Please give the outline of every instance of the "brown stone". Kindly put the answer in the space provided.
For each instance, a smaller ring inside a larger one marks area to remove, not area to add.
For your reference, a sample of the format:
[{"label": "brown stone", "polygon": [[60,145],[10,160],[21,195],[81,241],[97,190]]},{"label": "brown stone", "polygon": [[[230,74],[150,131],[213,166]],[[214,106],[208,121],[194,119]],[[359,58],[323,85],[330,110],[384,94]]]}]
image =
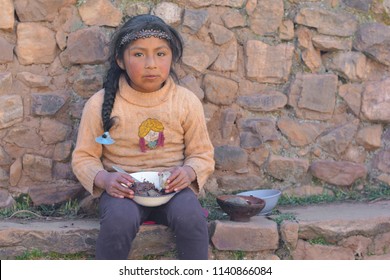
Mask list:
[{"label": "brown stone", "polygon": [[5,39],[1,37],[0,38],[0,63],[8,63],[13,61],[13,52],[15,45],[10,43]]},{"label": "brown stone", "polygon": [[355,235],[357,236],[352,236],[344,239],[339,242],[338,244],[345,248],[350,248],[353,252],[355,257],[359,259],[363,258],[368,255],[369,251],[369,247],[372,243],[371,239],[367,237],[359,235]]},{"label": "brown stone", "polygon": [[244,16],[236,10],[231,10],[224,14],[223,13],[222,20],[226,28],[231,29],[237,27],[242,27],[246,26],[246,21]]},{"label": "brown stone", "polygon": [[9,177],[9,173],[8,175],[7,171],[0,167],[0,191],[2,186],[3,188],[8,187]]},{"label": "brown stone", "polygon": [[253,12],[249,17],[250,25],[252,31],[259,35],[265,35],[277,31],[278,27],[281,25],[284,14],[284,4],[282,0],[261,0],[263,1],[258,1],[256,7]]},{"label": "brown stone", "polygon": [[343,37],[348,37],[354,34],[358,27],[358,22],[356,18],[352,15],[348,13],[344,12],[335,12],[327,10],[323,8],[317,7],[302,7],[299,11],[295,18],[295,22],[306,26],[311,27],[317,28],[318,32],[322,34],[329,35],[333,35]]},{"label": "brown stone", "polygon": [[374,0],[342,0],[344,4],[350,7],[363,11],[368,12],[373,1]]},{"label": "brown stone", "polygon": [[229,109],[225,109],[222,113],[221,124],[221,134],[223,139],[227,139],[231,136],[235,122],[237,117],[237,113],[235,110],[228,108]]},{"label": "brown stone", "polygon": [[365,178],[367,174],[367,170],[364,165],[350,162],[343,161],[335,162],[337,161],[320,160],[311,164],[310,171],[312,175],[328,183],[339,186],[349,186],[353,184],[357,179],[361,178]]},{"label": "brown stone", "polygon": [[220,50],[219,54],[216,60],[210,68],[211,69],[215,71],[225,72],[230,71],[236,71],[238,67],[238,45],[237,41],[234,41],[221,47]]},{"label": "brown stone", "polygon": [[40,145],[41,139],[37,133],[36,129],[29,126],[21,125],[17,125],[19,126],[12,127],[9,131],[9,132],[5,141],[8,143],[14,144],[18,146],[18,147],[35,149],[34,148],[40,147]]},{"label": "brown stone", "polygon": [[337,84],[338,81],[337,76],[330,74],[319,75],[313,74],[298,74],[290,89],[289,96],[289,104],[294,108],[296,113],[299,118],[317,120],[326,120],[331,118],[335,108]]},{"label": "brown stone", "polygon": [[299,224],[296,222],[286,220],[282,222],[280,226],[280,230],[281,238],[288,248],[290,250],[292,250],[296,248],[298,241],[298,236]]},{"label": "brown stone", "polygon": [[64,180],[73,181],[77,181],[77,179],[72,170],[71,163],[69,162],[64,163],[62,162],[55,162],[53,166],[53,172],[52,170],[53,179],[58,180]]},{"label": "brown stone", "polygon": [[0,165],[7,165],[11,163],[11,158],[8,153],[4,150],[4,148],[0,146]]},{"label": "brown stone", "polygon": [[56,161],[64,161],[68,159],[70,157],[71,153],[72,146],[72,142],[73,141],[69,140],[67,141],[66,141],[56,144],[54,151],[53,158]]},{"label": "brown stone", "polygon": [[56,30],[61,31],[66,34],[73,32],[83,27],[83,24],[79,14],[78,9],[74,6],[67,6],[60,9],[59,14],[54,20],[53,23],[54,27],[55,25]]},{"label": "brown stone", "polygon": [[357,132],[356,142],[360,145],[364,146],[365,148],[366,149],[370,151],[375,150],[381,147],[381,137],[383,132],[383,128],[382,125],[377,124],[379,125],[375,125],[364,127]]},{"label": "brown stone", "polygon": [[311,244],[302,240],[299,240],[296,249],[292,253],[292,258],[295,260],[355,260],[354,255],[352,249],[340,247],[332,245],[325,245]]},{"label": "brown stone", "polygon": [[390,150],[382,150],[377,154],[375,155],[373,159],[373,163],[374,167],[383,172],[390,174]]},{"label": "brown stone", "polygon": [[122,17],[122,12],[117,8],[108,0],[97,0],[93,1],[86,1],[81,4],[78,9],[81,17],[84,22],[88,25],[105,26],[117,27],[121,23]]},{"label": "brown stone", "polygon": [[0,190],[0,209],[7,208],[11,208],[14,204],[15,206],[16,202],[13,198],[9,193],[7,190],[1,189]]},{"label": "brown stone", "polygon": [[88,98],[98,91],[102,88],[103,88],[103,76],[99,73],[93,74],[87,73],[83,73],[77,77],[73,83],[73,88],[76,93],[80,96],[84,98]]},{"label": "brown stone", "polygon": [[275,91],[271,91],[248,96],[240,96],[237,100],[237,104],[248,110],[255,111],[264,112],[268,112],[282,109],[287,103],[287,96],[281,92]]},{"label": "brown stone", "polygon": [[380,255],[387,254],[389,249],[390,239],[390,232],[384,232],[386,233],[378,234],[373,240],[373,246],[372,251],[375,253],[373,254]]},{"label": "brown stone", "polygon": [[48,2],[49,1],[33,0],[15,0],[15,9],[19,19],[22,22],[26,22],[49,21],[53,21],[57,15],[60,8],[68,2],[67,0],[55,0]]},{"label": "brown stone", "polygon": [[17,42],[15,50],[19,61],[21,65],[40,64],[47,64],[53,62],[57,54],[57,46],[55,38],[55,33],[51,30],[43,25],[39,23],[19,23],[17,26]]},{"label": "brown stone", "polygon": [[294,182],[294,183],[302,181],[305,177],[307,173],[309,166],[309,162],[307,159],[289,158],[284,157],[275,155],[271,155],[268,161],[266,168],[266,172],[275,178],[288,182]]},{"label": "brown stone", "polygon": [[364,163],[367,157],[367,155],[366,151],[363,147],[359,146],[350,145],[346,150],[343,155],[342,158],[344,160],[357,163]]},{"label": "brown stone", "polygon": [[202,42],[196,39],[188,37],[190,38],[186,38],[185,43],[182,60],[184,64],[197,71],[203,73],[216,59],[218,57],[219,51],[214,45],[206,42]]},{"label": "brown stone", "polygon": [[13,125],[22,121],[23,117],[23,107],[22,98],[19,96],[15,95],[9,96],[11,95],[6,95],[4,96],[0,96],[0,129],[12,126]]},{"label": "brown stone", "polygon": [[353,44],[354,48],[366,54],[370,57],[385,65],[390,66],[390,27],[380,23],[371,22],[373,23],[366,23],[361,25],[356,33],[354,42]]},{"label": "brown stone", "polygon": [[274,121],[270,119],[264,118],[251,118],[247,119],[240,119],[238,123],[240,134],[240,146],[243,148],[257,148],[262,144],[268,141],[273,141],[278,139],[278,133],[276,129]]},{"label": "brown stone", "polygon": [[29,154],[25,154],[23,157],[23,172],[31,178],[32,180],[37,181],[50,181],[52,178],[52,161],[51,159],[36,155]]},{"label": "brown stone", "polygon": [[230,193],[238,191],[244,191],[249,190],[260,189],[262,185],[264,185],[265,181],[263,177],[252,175],[226,175],[217,179],[218,187],[218,191],[221,193]]},{"label": "brown stone", "polygon": [[214,155],[216,168],[222,170],[234,171],[242,168],[246,167],[248,160],[248,156],[244,149],[238,148],[240,147],[230,146],[217,146],[219,147],[215,147]]},{"label": "brown stone", "polygon": [[366,63],[366,56],[359,52],[333,52],[335,53],[326,54],[322,57],[324,66],[329,70],[331,70],[337,73],[342,77],[352,82],[362,81],[365,77]]},{"label": "brown stone", "polygon": [[153,14],[163,19],[166,23],[171,25],[174,26],[178,25],[181,21],[182,9],[180,6],[175,3],[165,2],[161,2],[156,5],[152,10],[152,14]]},{"label": "brown stone", "polygon": [[183,17],[183,26],[189,28],[191,34],[196,34],[208,20],[208,14],[207,10],[197,10],[185,9]]},{"label": "brown stone", "polygon": [[[214,232],[211,237],[211,240],[214,246],[219,250],[251,251],[259,251],[276,249],[278,248],[279,236],[276,223],[260,216],[253,216],[249,222],[216,221]],[[251,240],[251,243],[246,241]]]},{"label": "brown stone", "polygon": [[68,201],[77,197],[86,190],[79,184],[65,182],[61,184],[57,183],[53,184],[46,184],[38,186],[32,186],[29,190],[29,195],[34,205],[38,206],[39,205],[51,205]]},{"label": "brown stone", "polygon": [[13,30],[14,26],[15,19],[14,18],[14,1],[10,0],[0,0],[0,7],[1,5],[0,14],[0,29],[4,30],[9,31]]},{"label": "brown stone", "polygon": [[233,80],[218,76],[209,74],[204,77],[204,81],[205,95],[207,100],[217,105],[228,105],[232,104],[235,100],[237,95],[238,88],[238,84]]},{"label": "brown stone", "polygon": [[62,94],[53,92],[55,93],[47,94],[40,94],[36,93],[32,94],[31,106],[31,110],[34,115],[41,116],[49,116],[54,115],[62,108],[66,101]]},{"label": "brown stone", "polygon": [[251,80],[264,83],[283,83],[287,81],[291,70],[294,47],[288,44],[281,44],[274,46],[268,45],[260,41],[252,40],[247,40],[245,51],[246,59],[246,65],[245,65],[247,77]]},{"label": "brown stone", "polygon": [[12,75],[10,72],[3,72],[5,73],[0,73],[0,96],[4,94],[4,95],[9,94],[10,89],[11,90],[13,82]]},{"label": "brown stone", "polygon": [[190,74],[181,79],[180,80],[180,84],[190,90],[201,100],[203,100],[205,95],[203,90],[200,86],[197,80],[194,76]]},{"label": "brown stone", "polygon": [[283,190],[283,194],[289,196],[299,197],[318,196],[326,194],[328,195],[332,195],[334,193],[328,192],[323,188],[324,187],[305,184],[298,184],[291,187],[287,188]]},{"label": "brown stone", "polygon": [[97,27],[91,27],[79,30],[70,34],[68,38],[67,45],[67,49],[61,53],[60,57],[61,61],[64,66],[70,66],[76,64],[99,64],[107,61],[108,53],[107,38],[103,31]]},{"label": "brown stone", "polygon": [[279,120],[277,124],[281,132],[288,137],[288,139],[293,146],[298,146],[300,147],[308,145],[315,142],[317,138],[325,129],[325,125],[318,124],[316,123],[300,122],[284,117]]},{"label": "brown stone", "polygon": [[350,51],[352,48],[352,40],[351,38],[347,38],[317,34],[312,37],[312,42],[315,47],[320,50],[325,51]]},{"label": "brown stone", "polygon": [[383,80],[376,82],[370,82],[366,83],[365,89],[362,95],[362,107],[361,109],[363,114],[368,120],[373,121],[379,121],[390,122],[390,91],[388,90],[390,87],[390,77]]},{"label": "brown stone", "polygon": [[47,87],[49,86],[51,81],[51,77],[49,76],[38,75],[28,72],[21,72],[16,75],[16,78],[21,81],[28,86],[34,88],[43,87]]},{"label": "brown stone", "polygon": [[21,158],[17,158],[14,163],[10,166],[10,185],[12,186],[16,186],[19,182],[22,176],[22,171],[23,167],[22,164],[22,160]]},{"label": "brown stone", "polygon": [[331,130],[319,138],[318,141],[319,146],[330,155],[336,158],[343,154],[349,145],[354,139],[355,135],[356,135],[359,123],[359,119],[354,121],[350,122],[341,126]]},{"label": "brown stone", "polygon": [[67,139],[67,138],[72,130],[70,126],[64,124],[58,121],[46,118],[44,118],[41,122],[40,128],[39,129],[39,133],[46,144],[53,144],[61,142]]},{"label": "brown stone", "polygon": [[364,88],[363,88],[362,84],[359,84],[356,83],[352,84],[345,84],[340,86],[339,89],[339,94],[344,100],[355,115],[358,116],[360,115],[361,103],[361,99],[362,93]]},{"label": "brown stone", "polygon": [[289,20],[284,20],[279,27],[279,35],[280,39],[285,40],[292,40],[294,37],[294,25],[293,21]]},{"label": "brown stone", "polygon": [[215,24],[216,23],[211,23],[209,29],[209,33],[214,43],[218,45],[222,45],[230,41],[234,38],[234,33],[228,29],[221,25]]},{"label": "brown stone", "polygon": [[250,160],[254,163],[259,167],[262,167],[265,162],[266,162],[268,158],[270,153],[268,149],[260,147],[256,151],[251,153],[250,156]]}]

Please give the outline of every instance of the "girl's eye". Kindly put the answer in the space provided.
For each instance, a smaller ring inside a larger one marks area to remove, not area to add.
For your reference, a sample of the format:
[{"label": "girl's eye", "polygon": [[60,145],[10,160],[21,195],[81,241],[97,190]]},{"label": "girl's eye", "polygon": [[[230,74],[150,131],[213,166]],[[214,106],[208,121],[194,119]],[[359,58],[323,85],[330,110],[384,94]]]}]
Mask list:
[{"label": "girl's eye", "polygon": [[159,56],[163,56],[167,55],[163,52],[160,52],[156,54]]},{"label": "girl's eye", "polygon": [[144,54],[140,53],[134,53],[134,56],[139,57],[140,57]]}]

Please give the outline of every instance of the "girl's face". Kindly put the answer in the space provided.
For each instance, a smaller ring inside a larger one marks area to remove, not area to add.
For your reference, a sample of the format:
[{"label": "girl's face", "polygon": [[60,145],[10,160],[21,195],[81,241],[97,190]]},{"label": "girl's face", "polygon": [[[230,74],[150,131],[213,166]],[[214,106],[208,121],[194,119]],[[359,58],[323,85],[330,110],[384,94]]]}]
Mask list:
[{"label": "girl's face", "polygon": [[160,89],[168,77],[170,72],[170,68],[172,63],[172,53],[169,44],[166,40],[153,37],[150,38],[138,39],[129,44],[124,53],[123,61],[118,59],[117,62],[122,69],[126,71],[131,81],[130,86],[134,89],[141,92],[152,92]]}]

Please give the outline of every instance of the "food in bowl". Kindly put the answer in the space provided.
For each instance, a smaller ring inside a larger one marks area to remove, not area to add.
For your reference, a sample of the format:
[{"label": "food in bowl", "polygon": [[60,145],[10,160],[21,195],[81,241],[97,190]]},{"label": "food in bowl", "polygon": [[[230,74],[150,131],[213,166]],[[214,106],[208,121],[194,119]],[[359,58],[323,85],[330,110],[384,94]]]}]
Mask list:
[{"label": "food in bowl", "polygon": [[238,193],[238,195],[251,196],[252,196],[263,199],[265,202],[265,206],[260,212],[258,215],[266,215],[270,214],[277,204],[279,199],[281,195],[281,191],[280,190],[272,189],[262,189],[260,190],[255,190]]},{"label": "food in bowl", "polygon": [[135,195],[133,199],[137,204],[144,206],[150,207],[154,207],[162,205],[168,202],[176,193],[176,192],[165,194],[164,188],[160,185],[165,183],[161,179],[161,174],[160,177],[158,172],[147,171],[149,172],[142,172],[130,173],[131,176],[139,181],[134,183],[132,188],[134,188]]},{"label": "food in bowl", "polygon": [[254,216],[260,212],[264,208],[265,204],[264,200],[252,196],[232,195],[221,195],[216,198],[219,205],[223,211],[229,215],[231,221],[242,222],[248,222],[252,216]]}]

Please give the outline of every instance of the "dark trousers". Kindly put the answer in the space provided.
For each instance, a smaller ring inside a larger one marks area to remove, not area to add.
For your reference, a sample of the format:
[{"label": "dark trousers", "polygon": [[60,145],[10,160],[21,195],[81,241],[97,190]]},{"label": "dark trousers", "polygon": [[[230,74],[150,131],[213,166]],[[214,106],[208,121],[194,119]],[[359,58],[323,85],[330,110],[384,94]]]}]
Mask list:
[{"label": "dark trousers", "polygon": [[141,224],[147,220],[152,220],[159,224],[165,225],[172,229],[176,240],[176,246],[179,259],[195,260],[208,259],[208,247],[209,241],[206,217],[196,196],[191,189],[187,188],[178,193],[166,204],[156,207],[146,207],[136,204],[133,200],[116,198],[112,197],[105,192],[101,195],[99,208],[100,212],[100,230],[96,245],[96,259],[109,259],[114,260],[127,259],[131,248],[131,244],[137,233]]}]

